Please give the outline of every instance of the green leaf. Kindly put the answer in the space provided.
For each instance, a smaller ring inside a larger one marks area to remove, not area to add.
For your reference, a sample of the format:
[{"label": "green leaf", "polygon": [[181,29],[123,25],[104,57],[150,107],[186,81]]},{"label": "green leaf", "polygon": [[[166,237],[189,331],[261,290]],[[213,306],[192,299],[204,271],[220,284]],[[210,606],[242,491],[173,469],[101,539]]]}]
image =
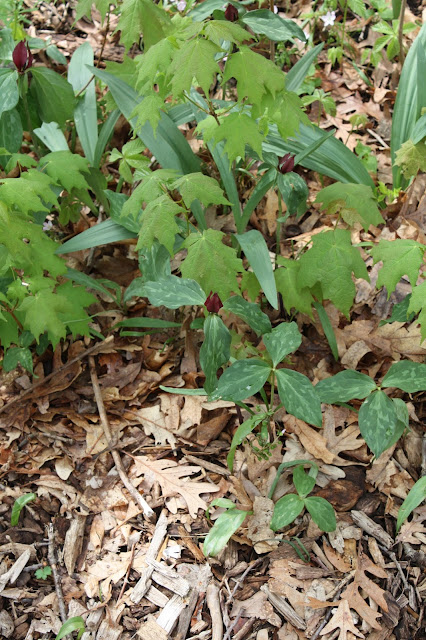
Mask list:
[{"label": "green leaf", "polygon": [[143,36],[144,49],[147,50],[158,41],[166,37],[170,31],[171,27],[171,20],[168,14],[164,11],[162,7],[158,6],[150,0],[124,0],[120,8],[120,16],[117,29],[121,31],[121,41],[125,47],[126,51],[135,43],[139,43],[141,32]]},{"label": "green leaf", "polygon": [[405,239],[399,239],[391,241],[381,239],[376,247],[373,247],[371,252],[375,263],[383,260],[383,265],[379,272],[376,287],[378,289],[382,286],[386,287],[389,299],[391,294],[395,289],[397,284],[404,275],[407,275],[412,286],[415,287],[419,274],[419,270],[423,260],[423,255],[425,251],[425,247],[421,244],[413,240]]},{"label": "green leaf", "polygon": [[20,514],[24,506],[29,503],[36,499],[36,493],[28,493],[21,496],[15,500],[12,510],[11,517],[11,526],[16,526],[18,523]]},{"label": "green leaf", "polygon": [[329,532],[336,530],[336,518],[334,510],[331,504],[323,498],[319,497],[311,497],[305,498],[304,502],[305,506],[311,515],[313,520],[322,531]]},{"label": "green leaf", "polygon": [[[93,3],[93,0],[79,0],[77,5],[75,21],[77,22],[84,15],[91,19],[91,11]],[[100,12],[103,23],[112,3],[111,0],[96,0],[96,9]]]},{"label": "green leaf", "polygon": [[165,246],[171,255],[175,254],[173,250],[176,234],[180,231],[175,219],[176,215],[184,211],[182,207],[171,199],[168,195],[164,195],[147,204],[142,216],[142,225],[139,234],[139,239],[137,245],[137,249],[144,247],[151,247],[156,237],[160,243]]},{"label": "green leaf", "polygon": [[262,34],[271,40],[279,42],[294,41],[294,37],[304,42],[306,41],[306,37],[302,29],[296,23],[291,20],[282,18],[268,9],[260,9],[247,12],[240,20],[249,27],[255,34]]},{"label": "green leaf", "polygon": [[162,111],[164,108],[164,101],[160,95],[156,93],[152,93],[151,95],[147,95],[139,104],[138,103],[131,114],[131,119],[136,118],[136,128],[139,129],[147,122],[150,124],[155,135],[157,128],[162,116]]},{"label": "green leaf", "polygon": [[374,381],[370,377],[355,370],[346,370],[340,372],[333,376],[319,381],[315,388],[321,402],[331,404],[339,402],[347,402],[353,399],[364,399],[377,387]]},{"label": "green leaf", "polygon": [[384,324],[396,322],[411,322],[415,316],[415,313],[409,313],[408,311],[412,295],[413,294],[407,294],[401,302],[393,304],[391,316],[388,319],[380,321],[379,326],[381,326]]},{"label": "green leaf", "polygon": [[89,185],[86,180],[83,174],[89,173],[88,162],[85,158],[77,154],[74,154],[68,151],[55,151],[44,156],[40,162],[40,168],[48,174],[56,184],[60,185],[69,192],[74,189],[88,189]]},{"label": "green leaf", "polygon": [[275,371],[277,380],[278,392],[280,399],[283,403],[287,412],[304,421],[315,426],[322,427],[322,423],[321,402],[312,384],[308,378],[299,372],[288,369],[279,369]]},{"label": "green leaf", "polygon": [[[277,125],[278,131],[282,138],[286,139],[291,136],[294,136],[299,131],[302,124],[311,126],[310,122],[303,110],[303,104],[299,97],[294,93],[286,91],[282,91],[275,97],[271,94],[267,94],[262,100],[262,109],[267,111],[269,120]],[[294,150],[291,143],[290,152],[294,154]]]},{"label": "green leaf", "polygon": [[206,292],[216,292],[222,300],[226,300],[231,294],[239,291],[237,273],[243,271],[242,261],[236,255],[236,250],[223,244],[222,240],[225,235],[221,232],[210,228],[201,234],[190,234],[183,244],[188,250],[188,254],[181,264],[182,277],[195,279]]},{"label": "green leaf", "polygon": [[269,251],[264,238],[258,230],[252,230],[235,236],[241,247],[261,286],[268,301],[274,309],[278,309],[278,301],[275,281]]},{"label": "green leaf", "polygon": [[72,85],[75,95],[84,89],[84,94],[77,99],[77,103],[74,112],[74,119],[78,135],[86,157],[93,167],[98,136],[97,107],[95,81],[89,82],[92,75],[86,65],[94,65],[94,53],[90,42],[86,41],[75,50],[72,56],[68,69],[68,81]]},{"label": "green leaf", "polygon": [[140,328],[155,328],[159,329],[172,328],[177,328],[182,326],[182,323],[178,323],[164,320],[156,318],[142,317],[134,317],[118,322],[114,327],[124,327],[129,328],[133,327]]},{"label": "green leaf", "polygon": [[312,491],[315,485],[316,478],[309,473],[305,473],[303,465],[298,465],[295,469],[293,473],[293,482],[298,493],[299,497],[304,498]]},{"label": "green leaf", "polygon": [[412,293],[408,309],[408,313],[412,312],[416,313],[420,312],[418,319],[421,325],[421,337],[422,341],[426,339],[426,280],[420,284],[414,287]]},{"label": "green leaf", "polygon": [[14,108],[17,104],[19,100],[18,79],[18,74],[16,70],[2,68],[0,71],[0,94],[2,98],[0,102],[0,116],[4,113]]},{"label": "green leaf", "polygon": [[338,182],[323,189],[318,193],[315,202],[322,203],[321,209],[325,209],[327,214],[332,215],[338,212],[345,222],[351,226],[358,222],[362,225],[366,232],[371,224],[376,226],[385,222],[379,211],[376,198],[371,187],[366,185],[358,184],[342,183]]},{"label": "green leaf", "polygon": [[398,388],[408,393],[413,393],[426,390],[426,364],[414,362],[406,360],[393,363],[382,381],[381,386],[385,388],[392,387]]},{"label": "green leaf", "polygon": [[43,211],[51,211],[45,204],[59,204],[52,189],[53,183],[50,177],[41,172],[31,168],[28,172],[21,173],[20,177],[14,178],[4,178],[0,179],[0,200],[5,204],[11,208],[15,208],[25,213]]},{"label": "green leaf", "polygon": [[277,185],[287,207],[288,215],[296,215],[296,219],[305,213],[307,209],[307,204],[306,202],[309,195],[309,191],[305,180],[293,171],[286,174],[278,174]]},{"label": "green leaf", "polygon": [[190,208],[194,200],[198,199],[205,208],[211,204],[231,204],[224,196],[223,191],[215,179],[200,173],[191,173],[183,176],[175,181],[171,186],[172,189],[177,189],[181,194],[186,206]]},{"label": "green leaf", "polygon": [[275,269],[274,274],[277,290],[282,296],[284,307],[289,315],[292,309],[306,314],[313,318],[312,307],[314,299],[308,287],[300,288],[298,283],[299,279],[298,276],[300,268],[300,261],[283,258],[279,255],[278,262],[282,267]]},{"label": "green leaf", "polygon": [[[66,273],[66,266],[64,261],[55,255],[56,243],[43,232],[42,227],[33,223],[24,215],[16,211],[10,213],[0,202],[0,236],[2,244],[7,247],[9,253],[13,260],[14,268],[22,270],[27,277],[39,276],[41,268],[47,271],[54,277]],[[1,199],[1,187],[0,189],[0,201]]]},{"label": "green leaf", "polygon": [[252,416],[241,424],[238,427],[234,434],[231,444],[229,452],[227,458],[227,463],[229,468],[232,474],[233,469],[233,465],[235,454],[237,448],[252,431],[262,422],[267,418],[267,413],[259,413]]},{"label": "green leaf", "polygon": [[323,306],[317,302],[313,302],[314,306],[318,314],[321,324],[330,347],[333,355],[336,361],[339,359],[338,347],[336,337],[330,320]]},{"label": "green leaf", "polygon": [[270,528],[274,531],[280,530],[295,520],[304,509],[304,500],[295,494],[287,494],[278,500],[275,505],[273,515],[270,524]]},{"label": "green leaf", "polygon": [[[20,364],[21,366],[32,374],[33,372],[33,367],[32,356],[31,351],[27,348],[13,347],[6,350],[3,358],[2,364],[4,371],[10,371],[16,368]],[[0,329],[1,331],[1,324]]]},{"label": "green leaf", "polygon": [[396,531],[399,532],[400,527],[416,507],[418,507],[426,498],[426,476],[423,476],[416,482],[409,492],[406,498],[402,504],[398,512]]},{"label": "green leaf", "polygon": [[394,188],[405,188],[408,184],[408,180],[401,175],[401,170],[395,163],[396,152],[401,148],[402,144],[410,138],[415,125],[421,114],[422,109],[426,103],[426,85],[424,81],[426,74],[426,57],[425,53],[426,43],[426,24],[424,24],[409,50],[400,76],[392,120],[391,143],[391,154]]},{"label": "green leaf", "polygon": [[165,306],[171,309],[175,309],[181,306],[192,305],[203,305],[206,299],[206,295],[197,282],[192,280],[171,275],[154,282],[145,282],[143,289],[139,295],[148,298],[151,304],[155,306]]},{"label": "green leaf", "polygon": [[70,83],[57,73],[46,67],[32,67],[31,71],[32,77],[31,90],[35,95],[37,99],[40,116],[43,122],[56,122],[62,127],[67,120],[71,120],[73,117],[75,102],[74,92]]},{"label": "green leaf", "polygon": [[221,47],[223,41],[233,42],[233,43],[237,44],[250,39],[250,34],[238,24],[223,20],[210,20],[204,26],[203,31],[206,37],[220,47]]},{"label": "green leaf", "polygon": [[283,322],[262,337],[266,348],[273,361],[273,366],[276,367],[288,354],[297,350],[302,341],[302,337],[295,322],[287,323]]},{"label": "green leaf", "polygon": [[44,122],[41,127],[34,129],[34,132],[37,136],[47,147],[51,151],[69,151],[68,144],[64,135],[57,122],[44,123]]},{"label": "green leaf", "polygon": [[56,254],[64,254],[69,253],[124,240],[137,237],[137,233],[130,231],[112,219],[108,219],[84,231],[66,242],[56,250]]},{"label": "green leaf", "polygon": [[248,145],[262,158],[262,143],[265,137],[259,130],[259,125],[250,117],[244,113],[240,112],[234,112],[221,119],[220,125],[214,120],[207,118],[199,123],[196,131],[201,131],[205,142],[213,142],[214,146],[226,139],[223,149],[227,155],[230,164],[238,157],[245,158],[246,154],[246,145]]},{"label": "green leaf", "polygon": [[160,385],[159,388],[164,391],[170,393],[181,395],[194,396],[203,396],[207,397],[207,392],[203,389],[196,389],[176,388]]},{"label": "green leaf", "polygon": [[55,639],[56,640],[61,640],[74,631],[78,631],[77,640],[79,640],[83,634],[85,630],[85,624],[83,619],[81,616],[77,616],[68,619],[61,627]]},{"label": "green leaf", "polygon": [[216,74],[221,70],[215,58],[216,54],[221,51],[220,47],[205,39],[201,38],[196,38],[185,43],[174,57],[170,69],[170,73],[172,77],[172,90],[174,97],[180,96],[185,92],[189,92],[194,78],[203,90],[206,96],[209,96],[210,88],[214,80]]},{"label": "green leaf", "polygon": [[[143,249],[139,251],[139,267],[143,275],[142,277],[143,281],[156,281],[162,278],[162,277],[171,275],[170,256],[165,247],[157,242],[155,242],[150,249]],[[129,286],[131,287],[133,283]]]},{"label": "green leaf", "polygon": [[136,126],[136,118],[131,117],[132,112],[141,100],[140,96],[127,84],[110,73],[91,67],[92,73],[108,86],[118,107],[124,116],[135,129],[136,133],[163,167],[167,169],[175,169],[180,174],[200,171],[200,162],[191,149],[185,138],[174,123],[165,113],[161,113],[161,119],[155,134],[150,124],[146,123],[141,129]]},{"label": "green leaf", "polygon": [[82,307],[91,305],[96,299],[81,288],[73,288],[71,281],[59,286],[55,292],[46,289],[38,291],[35,295],[25,298],[17,309],[25,315],[25,324],[39,343],[39,336],[47,331],[49,339],[55,348],[60,339],[66,337],[68,324],[73,336],[78,334],[89,335],[88,323],[90,320]]},{"label": "green leaf", "polygon": [[413,129],[411,138],[415,145],[416,144],[421,141],[426,137],[426,113],[425,112],[417,121]]},{"label": "green leaf", "polygon": [[395,164],[401,167],[402,174],[407,179],[409,179],[416,176],[418,172],[426,172],[426,145],[423,141],[416,144],[410,139],[405,142],[396,153],[395,158]]},{"label": "green leaf", "polygon": [[361,407],[359,413],[359,428],[362,436],[377,459],[388,447],[390,442],[398,426],[398,422],[395,405],[389,397],[382,391],[375,391],[368,396]]},{"label": "green leaf", "polygon": [[244,222],[243,223],[244,228],[245,228],[252,213],[266,194],[274,185],[277,177],[277,172],[275,168],[272,168],[265,173],[257,183],[254,189],[244,207],[242,218]]},{"label": "green leaf", "polygon": [[52,570],[50,566],[45,566],[35,571],[35,577],[38,579],[46,580],[51,574],[52,576]]},{"label": "green leaf", "polygon": [[246,97],[251,105],[261,106],[262,98],[268,91],[274,98],[278,92],[283,91],[285,77],[281,70],[276,67],[274,63],[260,55],[253,52],[248,46],[241,46],[239,51],[230,55],[226,63],[223,78],[225,83],[232,77],[236,79],[237,85],[238,98],[241,102]]},{"label": "green leaf", "polygon": [[264,151],[274,153],[279,156],[286,153],[299,154],[317,141],[325,140],[316,150],[299,162],[305,167],[345,183],[358,183],[376,187],[368,172],[358,157],[352,152],[338,139],[331,137],[317,126],[310,124],[306,124],[302,122],[299,126],[299,132],[290,140],[283,140],[274,130],[274,124],[269,129],[269,133],[263,146]]},{"label": "green leaf", "polygon": [[[13,109],[4,112],[0,117],[0,146],[6,149],[11,153],[15,153],[19,151],[22,143],[23,129],[20,116],[17,109]],[[0,162],[3,166],[7,161],[6,157],[0,157]]]},{"label": "green leaf", "polygon": [[270,321],[267,315],[261,311],[261,310],[258,304],[248,302],[240,296],[231,296],[223,305],[224,310],[231,312],[243,319],[255,332],[257,335],[268,334],[272,329]]},{"label": "green leaf", "polygon": [[311,66],[315,61],[325,44],[322,42],[311,49],[306,53],[298,61],[289,71],[286,76],[285,83],[287,91],[292,91],[298,93],[301,85],[307,76]]},{"label": "green leaf", "polygon": [[331,300],[339,310],[348,317],[355,295],[355,286],[352,280],[352,273],[358,278],[369,279],[367,269],[358,249],[352,246],[350,232],[342,229],[336,229],[313,236],[313,247],[299,258],[300,268],[298,281],[299,287],[313,287],[316,283],[320,283],[324,298]]},{"label": "green leaf", "polygon": [[203,552],[206,557],[214,557],[224,548],[231,537],[243,523],[249,512],[233,508],[220,515],[209,532],[203,544]]},{"label": "green leaf", "polygon": [[242,401],[255,394],[262,388],[269,376],[271,370],[269,365],[263,361],[258,359],[238,360],[227,368],[220,378],[217,388],[211,395],[211,399],[214,400],[221,398],[235,402]]},{"label": "green leaf", "polygon": [[200,350],[200,365],[206,377],[204,387],[207,393],[211,394],[217,385],[217,371],[220,367],[228,362],[230,357],[231,335],[221,318],[216,314],[209,314],[204,323],[204,330],[205,338]]}]

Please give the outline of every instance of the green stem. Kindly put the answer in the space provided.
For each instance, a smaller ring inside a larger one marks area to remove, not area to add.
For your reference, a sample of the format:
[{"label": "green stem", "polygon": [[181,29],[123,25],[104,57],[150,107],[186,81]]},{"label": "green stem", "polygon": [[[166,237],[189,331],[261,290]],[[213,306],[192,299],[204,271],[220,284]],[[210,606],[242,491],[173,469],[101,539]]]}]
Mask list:
[{"label": "green stem", "polygon": [[[276,256],[278,257],[280,254],[280,245],[282,233],[282,224],[277,218],[276,237]],[[279,190],[278,191],[278,218],[282,218],[282,205],[281,194]]]},{"label": "green stem", "polygon": [[30,134],[34,147],[36,154],[40,158],[41,156],[40,149],[33,130],[29,108],[27,98],[26,89],[24,85],[24,77],[26,76],[21,75],[19,79],[22,99],[27,120],[28,130]]},{"label": "green stem", "polygon": [[400,49],[399,52],[399,59],[401,63],[401,69],[404,64],[405,56],[403,45],[403,32],[404,20],[406,5],[406,0],[402,0],[400,11],[399,21],[398,34],[398,40]]},{"label": "green stem", "polygon": [[[348,5],[348,1],[346,0],[345,0],[344,7],[344,11],[342,27],[341,34],[341,45],[342,53],[344,50],[344,43],[345,31],[347,16]],[[343,67],[343,55],[342,57],[342,69]]]},{"label": "green stem", "polygon": [[[272,40],[270,40],[270,60],[274,62],[275,60],[275,42]],[[274,15],[274,0],[270,0],[270,10]]]}]

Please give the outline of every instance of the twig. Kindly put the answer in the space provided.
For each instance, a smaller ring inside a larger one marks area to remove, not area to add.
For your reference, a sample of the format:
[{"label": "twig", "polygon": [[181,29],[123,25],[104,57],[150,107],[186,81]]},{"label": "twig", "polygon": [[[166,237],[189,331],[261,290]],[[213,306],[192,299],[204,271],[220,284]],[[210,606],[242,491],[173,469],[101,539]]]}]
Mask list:
[{"label": "twig", "polygon": [[155,515],[154,511],[133,485],[130,481],[124,468],[119,452],[113,448],[113,437],[106,412],[96,371],[94,356],[90,355],[89,360],[90,375],[103,431],[109,447],[111,448],[111,454],[116,468],[122,482],[136,503],[142,510],[145,517],[150,520],[154,519]]},{"label": "twig", "polygon": [[107,23],[105,33],[101,47],[101,48],[96,66],[98,69],[99,67],[101,62],[109,31],[110,25],[110,10],[108,10],[107,17]]},{"label": "twig", "polygon": [[253,627],[256,618],[252,618],[247,620],[247,621],[239,631],[234,635],[232,640],[243,640]]},{"label": "twig", "polygon": [[[91,354],[102,351],[105,345],[110,344],[113,340],[113,336],[108,336],[102,343],[98,343],[82,352],[62,366],[29,387],[2,407],[0,407],[0,414],[16,403],[22,400],[22,398],[28,395],[54,377],[58,376],[62,372],[80,360]],[[43,395],[48,395],[48,391],[47,393]]]},{"label": "twig", "polygon": [[[232,632],[238,623],[241,617],[241,610],[240,610],[234,621],[232,623],[227,629],[227,630],[224,636],[223,635],[223,640],[229,640]],[[249,613],[248,610],[247,613]]]},{"label": "twig", "polygon": [[249,572],[257,566],[263,561],[263,558],[259,558],[248,566],[243,573],[239,579],[235,581],[235,585],[227,601],[228,605],[233,598],[237,590],[240,586]]},{"label": "twig", "polygon": [[[55,541],[55,535],[53,525],[54,524],[50,523],[47,527],[48,539],[48,554],[47,556],[49,564],[52,570],[52,574],[54,579],[55,589],[58,601],[59,611],[60,617],[63,624],[67,621],[68,618],[63,595],[61,583],[61,579],[59,575],[56,558]],[[67,635],[66,638],[71,639],[71,635]]]},{"label": "twig", "polygon": [[421,475],[422,477],[426,476],[426,434],[423,435],[422,444],[422,456],[421,471]]},{"label": "twig", "polygon": [[136,543],[133,543],[131,551],[131,555],[126,573],[121,590],[119,596],[118,601],[121,601],[126,585],[128,582],[129,577],[132,567],[135,553]]},{"label": "twig", "polygon": [[223,640],[223,622],[220,608],[219,595],[219,590],[217,586],[212,581],[207,588],[206,597],[207,605],[210,611],[212,622],[212,640]]}]

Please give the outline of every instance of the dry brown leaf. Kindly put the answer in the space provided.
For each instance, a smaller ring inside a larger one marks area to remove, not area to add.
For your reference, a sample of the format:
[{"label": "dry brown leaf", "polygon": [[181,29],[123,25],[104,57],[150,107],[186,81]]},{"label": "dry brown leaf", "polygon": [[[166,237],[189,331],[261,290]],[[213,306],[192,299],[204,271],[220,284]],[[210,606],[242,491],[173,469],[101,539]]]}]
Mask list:
[{"label": "dry brown leaf", "polygon": [[321,632],[321,636],[328,634],[338,628],[341,629],[337,640],[352,640],[353,635],[362,638],[366,637],[362,633],[357,630],[353,622],[352,615],[347,600],[341,600],[337,609],[333,616]]},{"label": "dry brown leaf", "polygon": [[[195,518],[199,508],[206,510],[208,505],[199,495],[203,493],[210,493],[219,491],[219,487],[213,484],[206,482],[193,481],[181,479],[200,472],[200,467],[185,465],[179,465],[174,461],[165,459],[161,460],[151,460],[145,456],[138,456],[133,458],[135,463],[130,473],[137,478],[144,473],[144,480],[151,485],[155,481],[159,482],[163,492],[164,497],[174,496],[180,494],[185,501],[191,517]],[[137,484],[143,480],[140,479]]]},{"label": "dry brown leaf", "polygon": [[284,419],[286,430],[297,435],[301,443],[306,450],[307,451],[316,458],[322,460],[327,464],[332,464],[335,459],[335,454],[328,450],[326,439],[317,431],[308,425],[303,421],[291,415],[287,415]]},{"label": "dry brown leaf", "polygon": [[323,550],[327,558],[336,569],[344,573],[348,572],[352,570],[352,566],[344,559],[342,555],[338,553],[334,550],[324,541],[323,546]]},{"label": "dry brown leaf", "polygon": [[408,522],[406,521],[402,526],[399,534],[396,539],[396,542],[399,543],[404,542],[412,544],[417,544],[426,543],[426,527],[420,522],[412,520],[414,521]]},{"label": "dry brown leaf", "polygon": [[[322,434],[326,441],[329,450],[334,452],[339,459],[339,465],[349,465],[354,463],[338,457],[341,452],[349,452],[358,449],[363,446],[364,442],[362,438],[357,424],[350,424],[344,427],[339,435],[336,435],[336,427],[341,425],[336,425],[336,418],[342,419],[341,409],[327,405],[324,413],[323,428]],[[348,414],[352,412],[347,410]],[[344,417],[348,419],[349,415]],[[340,410],[338,413],[335,409]]]},{"label": "dry brown leaf", "polygon": [[254,618],[268,621],[271,624],[279,628],[281,625],[281,620],[274,610],[272,606],[268,601],[267,594],[261,591],[259,591],[251,597],[243,601],[235,600],[230,615],[231,618],[236,618],[240,613],[241,617]]},{"label": "dry brown leaf", "polygon": [[342,600],[346,599],[352,609],[356,610],[359,615],[373,628],[380,630],[381,628],[377,621],[381,614],[376,611],[367,604],[359,592],[359,589],[363,589],[369,597],[385,611],[388,612],[388,606],[384,596],[384,590],[382,589],[366,575],[366,571],[380,578],[387,578],[387,574],[385,570],[372,562],[366,555],[361,552],[358,557],[358,565],[355,574],[354,580],[345,590],[341,595]]},{"label": "dry brown leaf", "polygon": [[253,542],[256,553],[260,554],[269,552],[278,547],[280,543],[280,538],[276,537],[274,532],[269,527],[272,517],[274,508],[274,504],[272,500],[265,497],[256,496],[253,505],[253,515],[249,517],[248,523],[247,538]]}]

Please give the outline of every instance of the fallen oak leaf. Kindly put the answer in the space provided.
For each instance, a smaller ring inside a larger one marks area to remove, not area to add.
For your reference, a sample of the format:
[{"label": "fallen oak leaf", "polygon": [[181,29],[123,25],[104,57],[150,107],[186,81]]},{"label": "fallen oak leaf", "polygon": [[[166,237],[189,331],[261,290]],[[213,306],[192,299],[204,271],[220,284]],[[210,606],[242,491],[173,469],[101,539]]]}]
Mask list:
[{"label": "fallen oak leaf", "polygon": [[[159,460],[151,460],[145,456],[132,456],[134,463],[130,473],[131,477],[137,478],[143,474],[145,480],[158,481],[162,489],[164,497],[170,497],[178,494],[182,496],[186,503],[191,517],[195,518],[199,508],[206,510],[208,505],[200,496],[200,494],[217,492],[219,487],[211,483],[185,480],[181,478],[193,475],[200,472],[201,468],[197,466],[181,465],[174,461],[165,459]],[[142,477],[137,483],[136,487],[142,480]]]},{"label": "fallen oak leaf", "polygon": [[342,599],[336,611],[326,626],[322,630],[320,634],[322,636],[332,632],[337,628],[341,629],[337,640],[351,640],[351,636],[348,633],[361,638],[365,637],[362,633],[357,630],[354,624],[348,601]]}]

